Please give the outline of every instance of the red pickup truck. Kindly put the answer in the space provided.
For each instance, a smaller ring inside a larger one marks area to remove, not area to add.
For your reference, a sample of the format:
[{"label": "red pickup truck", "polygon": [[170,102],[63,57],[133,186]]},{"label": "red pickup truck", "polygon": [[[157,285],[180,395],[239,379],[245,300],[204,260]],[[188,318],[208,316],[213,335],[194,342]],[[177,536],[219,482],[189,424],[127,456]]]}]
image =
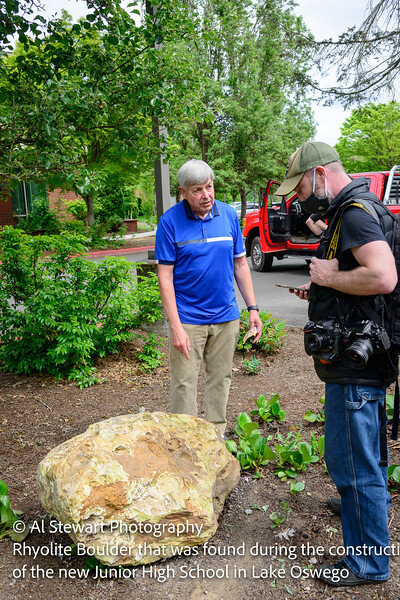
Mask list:
[{"label": "red pickup truck", "polygon": [[[269,180],[265,193],[262,206],[259,210],[246,214],[243,233],[245,239],[246,255],[251,257],[252,266],[255,271],[270,271],[274,258],[281,260],[289,257],[302,258],[308,261],[315,255],[320,239],[312,233],[306,224],[308,216],[302,210],[296,194],[292,195],[288,199],[277,197],[275,192],[280,184],[274,180]],[[370,183],[370,190],[374,193],[395,213],[400,213],[400,165],[396,165],[390,171],[382,172],[359,173],[350,175],[354,178],[364,176]]]}]

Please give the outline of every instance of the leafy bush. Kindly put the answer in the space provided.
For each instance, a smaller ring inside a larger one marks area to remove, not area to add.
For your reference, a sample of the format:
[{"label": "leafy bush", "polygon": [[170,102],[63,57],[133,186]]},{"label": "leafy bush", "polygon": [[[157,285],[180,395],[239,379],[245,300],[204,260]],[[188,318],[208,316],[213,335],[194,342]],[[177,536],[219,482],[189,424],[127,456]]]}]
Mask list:
[{"label": "leafy bush", "polygon": [[117,248],[122,245],[124,240],[123,237],[126,232],[126,227],[121,227],[111,235],[107,235],[107,225],[105,222],[95,221],[91,227],[88,230],[86,234],[88,239],[88,245],[92,248],[100,248],[112,247]]},{"label": "leafy bush", "polygon": [[[60,236],[40,236],[32,238],[21,231],[8,227],[3,230],[0,245],[2,252],[0,300],[0,360],[5,369],[19,373],[44,372],[60,377],[67,377],[78,380],[80,387],[93,382],[93,363],[95,358],[110,352],[117,353],[121,341],[127,341],[131,336],[130,330],[158,319],[162,314],[156,275],[152,274],[145,278],[135,276],[130,263],[123,258],[108,257],[98,265],[83,258],[85,239],[66,233]],[[49,256],[43,258],[43,252],[50,252]]]},{"label": "leafy bush", "polygon": [[84,221],[77,220],[73,220],[69,221],[65,221],[63,224],[63,230],[72,234],[85,237],[87,233],[88,228]]},{"label": "leafy bush", "polygon": [[249,322],[249,316],[248,311],[242,311],[240,317],[240,325],[239,336],[237,346],[237,350],[249,350],[253,348],[261,351],[267,354],[278,352],[284,344],[286,334],[285,323],[286,322],[273,319],[271,314],[266,311],[260,312],[260,318],[263,324],[263,330],[260,340],[254,344],[249,340],[243,345],[243,338],[248,330]]},{"label": "leafy bush", "polygon": [[87,214],[87,209],[86,204],[84,200],[79,198],[75,200],[68,202],[67,209],[70,214],[74,216],[77,220],[82,222],[86,222]]},{"label": "leafy bush", "polygon": [[261,372],[261,360],[256,358],[252,358],[254,359],[244,359],[242,362],[242,366],[245,373],[253,375],[258,373]]},{"label": "leafy bush", "polygon": [[153,333],[149,333],[146,338],[141,351],[137,356],[137,357],[142,363],[141,367],[143,371],[152,372],[159,366],[163,363],[164,353],[160,352],[158,345],[158,336]]},{"label": "leafy bush", "polygon": [[43,231],[47,234],[56,234],[60,232],[62,228],[61,222],[57,215],[49,209],[48,200],[46,198],[36,202],[33,210],[26,218],[22,224],[24,230],[28,233],[32,233],[39,230]]},{"label": "leafy bush", "polygon": [[260,395],[258,399],[254,399],[258,409],[251,411],[251,415],[257,415],[260,419],[264,421],[271,422],[274,420],[285,421],[285,412],[281,408],[279,402],[279,395],[274,393],[268,401],[264,395]]},{"label": "leafy bush", "polygon": [[[121,229],[123,225],[123,219],[118,215],[112,215],[106,219],[105,222],[105,227],[107,232],[118,233]],[[125,229],[126,231],[126,226]]]},{"label": "leafy bush", "polygon": [[229,452],[235,454],[243,470],[249,470],[256,469],[256,474],[252,477],[257,478],[261,475],[259,471],[259,466],[268,464],[272,460],[276,458],[275,454],[267,444],[267,440],[260,434],[258,424],[252,422],[251,418],[245,411],[238,415],[234,432],[239,436],[239,448],[234,440],[226,440],[226,446]]},{"label": "leafy bush", "polygon": [[284,440],[280,434],[277,436],[279,443],[275,445],[275,451],[278,457],[277,461],[279,466],[284,467],[277,470],[276,475],[283,481],[295,478],[299,472],[305,471],[308,466],[313,463],[318,462],[324,453],[324,435],[317,440],[313,431],[311,435],[311,443],[309,444],[301,439],[301,432],[296,433],[290,432]]}]

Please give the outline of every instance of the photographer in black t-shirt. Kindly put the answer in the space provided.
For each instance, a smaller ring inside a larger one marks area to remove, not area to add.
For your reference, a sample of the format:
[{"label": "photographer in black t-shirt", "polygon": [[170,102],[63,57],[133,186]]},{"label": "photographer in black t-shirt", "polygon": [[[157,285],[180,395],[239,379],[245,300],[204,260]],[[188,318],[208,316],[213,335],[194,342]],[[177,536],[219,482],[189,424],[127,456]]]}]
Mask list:
[{"label": "photographer in black t-shirt", "polygon": [[397,273],[393,255],[385,237],[382,223],[356,199],[370,199],[379,215],[382,208],[378,199],[369,192],[367,180],[363,178],[351,179],[345,171],[335,150],[322,142],[306,142],[291,156],[285,180],[276,193],[283,196],[295,191],[305,212],[325,214],[328,223],[317,252],[310,265],[310,280],[297,295],[309,301],[309,321],[305,328],[305,346],[307,353],[313,356],[316,373],[326,383],[325,402],[325,458],[328,470],[338,489],[341,499],[329,499],[328,504],[341,515],[344,544],[348,552],[343,560],[325,567],[320,576],[324,582],[337,587],[381,582],[389,578],[389,558],[385,549],[389,544],[387,508],[391,505],[387,488],[387,440],[380,435],[386,420],[384,405],[386,386],[395,379],[394,353],[384,326],[384,294],[391,293],[397,282]]}]

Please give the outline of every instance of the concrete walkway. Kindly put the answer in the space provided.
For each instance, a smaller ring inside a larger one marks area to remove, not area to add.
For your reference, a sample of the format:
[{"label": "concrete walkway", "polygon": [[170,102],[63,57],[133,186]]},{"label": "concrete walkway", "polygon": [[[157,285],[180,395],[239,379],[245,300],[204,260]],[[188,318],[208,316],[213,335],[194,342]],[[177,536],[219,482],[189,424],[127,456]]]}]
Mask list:
[{"label": "concrete walkway", "polygon": [[[100,258],[104,256],[115,256],[137,254],[142,253],[147,250],[154,250],[154,244],[150,245],[140,246],[133,248],[122,248],[118,249],[102,250],[89,252],[86,256],[89,258]],[[129,241],[133,239],[142,238],[154,237],[154,243],[155,241],[156,229],[146,232],[128,234],[122,237],[124,240]],[[142,225],[138,222],[138,226]]]}]

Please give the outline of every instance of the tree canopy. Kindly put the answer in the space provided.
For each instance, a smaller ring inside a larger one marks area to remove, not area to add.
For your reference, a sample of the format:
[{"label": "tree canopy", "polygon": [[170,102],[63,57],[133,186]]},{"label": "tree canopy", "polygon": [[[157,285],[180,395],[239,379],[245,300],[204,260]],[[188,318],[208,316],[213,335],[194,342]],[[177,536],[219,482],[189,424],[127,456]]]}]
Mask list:
[{"label": "tree canopy", "polygon": [[[175,138],[180,147],[177,157],[182,163],[184,158],[198,157],[209,162],[215,170],[217,190],[224,190],[234,196],[240,195],[244,209],[246,192],[264,187],[268,178],[284,175],[288,157],[296,146],[312,136],[314,129],[309,101],[305,97],[304,82],[310,59],[306,49],[297,48],[299,40],[306,30],[301,18],[294,15],[292,3],[284,0],[253,0],[244,4],[238,0],[203,0],[194,4],[199,16],[206,15],[213,24],[214,36],[210,37],[205,24],[199,32],[195,52],[198,62],[207,74],[208,82],[202,101],[207,111],[206,117],[190,125]],[[173,163],[172,174],[180,166]]]},{"label": "tree canopy", "polygon": [[[3,178],[16,180],[27,179],[45,179],[49,185],[72,189],[83,197],[87,203],[89,223],[93,220],[93,192],[119,172],[138,172],[159,150],[154,141],[151,120],[156,117],[161,125],[178,126],[202,109],[197,92],[202,89],[202,77],[190,54],[187,40],[195,35],[196,23],[181,0],[163,0],[155,16],[141,15],[138,7],[126,11],[120,8],[119,3],[100,3],[103,13],[91,13],[74,25],[67,14],[47,24],[45,35],[24,35],[12,55],[4,58],[0,75],[0,172]],[[103,7],[112,4],[113,11],[109,10],[105,20]]]},{"label": "tree canopy", "polygon": [[381,170],[389,170],[396,164],[400,163],[400,103],[394,101],[387,104],[376,104],[370,103],[363,107],[353,110],[350,116],[344,123],[341,129],[341,134],[336,148],[346,169],[351,172],[357,172]]}]

